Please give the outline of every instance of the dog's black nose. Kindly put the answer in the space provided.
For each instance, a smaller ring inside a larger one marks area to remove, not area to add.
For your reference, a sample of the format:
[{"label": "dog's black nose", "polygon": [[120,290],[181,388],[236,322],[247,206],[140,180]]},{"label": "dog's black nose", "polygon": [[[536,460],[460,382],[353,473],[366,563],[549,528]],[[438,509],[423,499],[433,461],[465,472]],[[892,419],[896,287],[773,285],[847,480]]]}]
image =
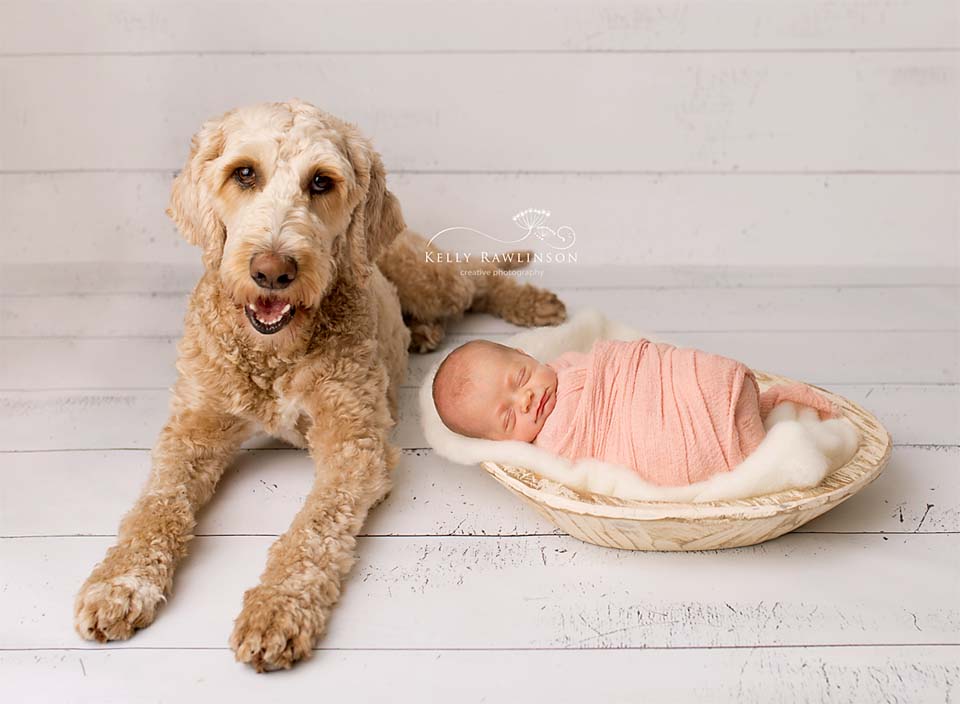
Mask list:
[{"label": "dog's black nose", "polygon": [[289,256],[283,256],[270,252],[255,254],[250,261],[249,271],[251,277],[259,287],[267,289],[283,289],[289,286],[296,278],[298,267],[295,259]]}]

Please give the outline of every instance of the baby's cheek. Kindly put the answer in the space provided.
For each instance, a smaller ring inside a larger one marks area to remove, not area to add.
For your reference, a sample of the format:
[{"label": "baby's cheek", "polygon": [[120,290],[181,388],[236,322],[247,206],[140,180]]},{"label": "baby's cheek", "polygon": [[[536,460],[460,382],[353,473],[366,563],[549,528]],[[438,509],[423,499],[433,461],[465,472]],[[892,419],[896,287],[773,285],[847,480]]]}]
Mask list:
[{"label": "baby's cheek", "polygon": [[538,431],[538,427],[536,423],[531,423],[526,429],[523,439],[526,442],[531,442],[536,436]]}]

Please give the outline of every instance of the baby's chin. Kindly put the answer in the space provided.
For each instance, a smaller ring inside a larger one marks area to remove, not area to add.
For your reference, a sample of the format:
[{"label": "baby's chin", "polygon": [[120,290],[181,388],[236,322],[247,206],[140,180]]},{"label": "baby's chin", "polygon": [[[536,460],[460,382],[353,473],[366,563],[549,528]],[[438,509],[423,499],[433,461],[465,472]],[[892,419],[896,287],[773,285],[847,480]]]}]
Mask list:
[{"label": "baby's chin", "polygon": [[533,443],[539,435],[543,428],[546,421],[549,417],[552,412],[552,408],[551,411],[546,412],[539,426],[535,429],[531,437],[522,438],[522,441],[530,443]]}]

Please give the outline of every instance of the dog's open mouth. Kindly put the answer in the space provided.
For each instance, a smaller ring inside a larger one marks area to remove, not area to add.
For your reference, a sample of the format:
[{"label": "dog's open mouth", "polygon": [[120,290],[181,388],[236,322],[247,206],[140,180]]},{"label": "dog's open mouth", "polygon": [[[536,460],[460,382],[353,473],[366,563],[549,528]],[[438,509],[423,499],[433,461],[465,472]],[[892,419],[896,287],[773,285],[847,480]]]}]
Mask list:
[{"label": "dog's open mouth", "polygon": [[284,328],[293,317],[296,309],[290,302],[283,299],[270,297],[260,297],[254,303],[250,303],[244,306],[245,314],[256,331],[265,335],[275,334]]}]

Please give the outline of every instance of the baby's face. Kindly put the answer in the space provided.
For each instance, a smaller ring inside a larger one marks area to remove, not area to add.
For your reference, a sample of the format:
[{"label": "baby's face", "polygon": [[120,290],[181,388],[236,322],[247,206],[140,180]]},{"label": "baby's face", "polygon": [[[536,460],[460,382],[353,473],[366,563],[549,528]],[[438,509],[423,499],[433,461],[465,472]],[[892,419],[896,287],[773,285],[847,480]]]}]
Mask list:
[{"label": "baby's face", "polygon": [[483,346],[471,351],[468,363],[472,391],[457,409],[458,417],[480,437],[493,440],[515,440],[533,442],[556,403],[557,376],[554,370],[518,349],[489,346]]}]

